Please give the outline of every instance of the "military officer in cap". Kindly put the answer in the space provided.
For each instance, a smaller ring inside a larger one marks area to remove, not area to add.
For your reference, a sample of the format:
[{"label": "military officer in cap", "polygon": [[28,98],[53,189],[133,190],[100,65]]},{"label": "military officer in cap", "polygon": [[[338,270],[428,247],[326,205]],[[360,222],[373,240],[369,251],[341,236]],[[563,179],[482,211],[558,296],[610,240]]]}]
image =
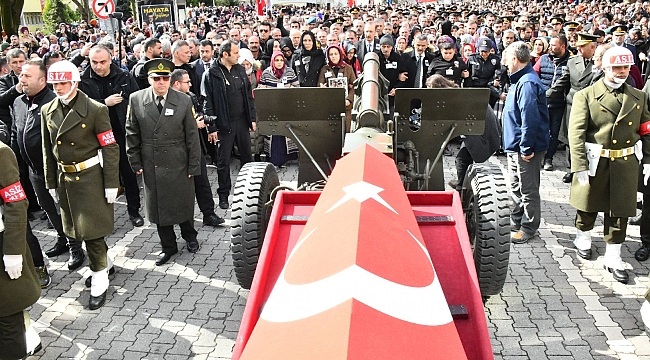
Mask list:
[{"label": "military officer in cap", "polygon": [[[547,99],[553,99],[566,98],[567,106],[565,116],[561,125],[560,132],[557,138],[563,143],[568,144],[567,125],[570,120],[571,109],[574,94],[592,84],[593,73],[592,69],[593,63],[592,58],[595,52],[598,36],[584,33],[578,33],[578,40],[576,44],[579,54],[571,57],[567,61],[566,69],[559,78],[547,91]],[[569,167],[567,174],[563,178],[563,182],[568,183],[572,182],[572,172]],[[567,151],[567,156],[569,161],[571,160],[569,148]]]},{"label": "military officer in cap", "polygon": [[612,39],[610,43],[613,46],[619,46],[627,48],[634,56],[635,60],[635,64],[638,65],[639,61],[636,52],[636,48],[632,45],[625,42],[628,29],[627,25],[616,25],[609,28],[607,32],[612,35]]},{"label": "military officer in cap", "polygon": [[187,242],[187,250],[192,253],[198,251],[199,245],[193,223],[195,190],[193,177],[201,174],[200,158],[201,154],[198,132],[192,101],[189,96],[170,88],[171,73],[174,69],[174,63],[166,59],[153,59],[144,64],[151,87],[135,92],[130,96],[126,127],[127,157],[134,172],[143,176],[146,215],[149,221],[156,224],[162,247],[162,251],[155,263],[159,266],[165,264],[178,252],[174,224],[180,225],[182,238]]},{"label": "military officer in cap", "polygon": [[357,7],[355,6],[351,8],[350,13],[353,21],[359,19],[360,19],[360,9]]},{"label": "military officer in cap", "polygon": [[107,255],[107,247],[104,237],[112,233],[114,225],[114,213],[113,204],[117,195],[119,183],[119,147],[113,134],[107,107],[91,99],[77,88],[81,78],[77,66],[66,60],[51,65],[48,70],[47,82],[52,84],[57,98],[41,107],[43,154],[46,185],[54,199],[59,201],[64,232],[68,237],[85,242],[92,274],[91,291],[89,306],[91,310],[99,309],[105,302],[109,283],[108,272],[112,266]]},{"label": "military officer in cap", "polygon": [[563,34],[564,32],[563,26],[564,24],[564,18],[562,15],[558,14],[559,15],[555,15],[551,18],[550,23],[552,25],[554,30],[559,34]]},{"label": "military officer in cap", "polygon": [[604,212],[604,238],[606,245],[603,265],[620,283],[627,283],[629,278],[621,259],[621,246],[626,236],[627,218],[636,214],[637,177],[639,170],[639,160],[643,165],[643,182],[646,186],[650,175],[650,115],[647,94],[625,83],[634,62],[633,54],[624,47],[612,47],[603,54],[602,65],[604,76],[593,85],[576,93],[574,97],[569,126],[569,139],[571,150],[571,170],[575,175],[571,186],[570,203],[577,211],[575,222],[577,233],[574,243],[580,257],[589,260],[592,256],[590,231],[594,225],[598,212]]}]

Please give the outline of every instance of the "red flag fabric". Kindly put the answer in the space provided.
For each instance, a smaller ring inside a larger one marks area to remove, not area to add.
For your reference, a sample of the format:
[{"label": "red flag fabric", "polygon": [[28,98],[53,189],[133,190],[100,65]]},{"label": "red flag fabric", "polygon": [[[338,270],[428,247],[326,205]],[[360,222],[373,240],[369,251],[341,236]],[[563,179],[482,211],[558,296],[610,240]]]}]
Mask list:
[{"label": "red flag fabric", "polygon": [[424,359],[467,360],[466,356],[442,289],[393,160],[369,146],[363,146],[339,160],[303,231],[264,306],[259,319],[243,351],[241,359],[284,359],[341,360]]}]

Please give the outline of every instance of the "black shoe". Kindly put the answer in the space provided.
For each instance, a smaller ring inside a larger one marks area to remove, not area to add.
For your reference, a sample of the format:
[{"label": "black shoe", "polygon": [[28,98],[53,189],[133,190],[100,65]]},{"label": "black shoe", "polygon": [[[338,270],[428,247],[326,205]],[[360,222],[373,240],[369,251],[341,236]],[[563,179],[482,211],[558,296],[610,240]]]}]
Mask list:
[{"label": "black shoe", "polygon": [[197,240],[187,241],[187,250],[191,253],[196,253],[199,249],[199,244]]},{"label": "black shoe", "polygon": [[630,226],[631,225],[640,226],[641,224],[641,215],[637,215],[639,216],[630,217],[628,222]]},{"label": "black shoe", "polygon": [[22,360],[26,360],[29,357],[36,354],[42,350],[43,349],[42,344],[43,343],[39,343],[34,349],[33,351],[29,352],[26,356],[22,358]]},{"label": "black shoe", "polygon": [[204,216],[203,223],[205,225],[217,227],[221,226],[224,224],[225,220],[215,214],[209,214],[211,215]]},{"label": "black shoe", "polygon": [[173,252],[167,253],[163,252],[160,254],[159,254],[155,263],[158,266],[160,266],[166,263],[170,260],[172,256],[176,254],[179,251],[175,251]]},{"label": "black shoe", "polygon": [[563,176],[562,181],[565,183],[571,183],[573,178],[573,173],[568,173]]},{"label": "black shoe", "polygon": [[70,251],[70,257],[67,263],[68,268],[71,272],[77,269],[82,266],[85,260],[85,255],[82,249]]},{"label": "black shoe", "polygon": [[[88,288],[90,288],[92,284],[92,275],[85,280],[85,286]],[[113,265],[108,271],[108,275],[110,276],[115,274],[115,269]]]},{"label": "black shoe", "polygon": [[577,249],[577,255],[582,258],[586,260],[591,260],[592,258],[592,250],[590,249],[585,250]]},{"label": "black shoe", "polygon": [[129,214],[129,219],[134,227],[140,227],[144,225],[144,220],[140,214],[139,213]]},{"label": "black shoe", "polygon": [[606,266],[603,267],[610,272],[613,276],[615,280],[624,284],[627,284],[629,280],[629,276],[626,270],[622,270],[610,268]]},{"label": "black shoe", "polygon": [[647,246],[643,244],[642,245],[635,253],[635,259],[638,261],[646,261],[649,257],[650,259],[650,246]]},{"label": "black shoe", "polygon": [[42,214],[40,216],[40,220],[48,220],[48,217],[46,212],[42,212]]},{"label": "black shoe", "polygon": [[57,241],[53,247],[45,252],[45,255],[49,258],[53,258],[68,252],[69,250],[68,244],[65,242]]},{"label": "black shoe", "polygon": [[227,198],[220,198],[219,203],[219,207],[222,209],[228,209],[229,207],[229,202]]},{"label": "black shoe", "polygon": [[90,297],[89,304],[89,309],[92,310],[96,310],[102,307],[106,301],[106,297],[107,291],[106,291],[100,295],[96,297],[91,295]]}]

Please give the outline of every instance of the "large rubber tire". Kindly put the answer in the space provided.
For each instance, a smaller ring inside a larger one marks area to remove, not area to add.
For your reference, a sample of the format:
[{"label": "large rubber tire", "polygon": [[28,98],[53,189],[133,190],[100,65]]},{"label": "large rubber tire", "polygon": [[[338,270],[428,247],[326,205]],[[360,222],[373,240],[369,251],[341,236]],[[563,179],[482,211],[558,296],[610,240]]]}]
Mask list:
[{"label": "large rubber tire", "polygon": [[469,237],[472,245],[475,265],[481,291],[483,297],[499,294],[504,286],[508,270],[510,247],[510,216],[508,192],[508,186],[501,170],[496,164],[485,163],[470,165],[463,183],[462,200]]},{"label": "large rubber tire", "polygon": [[234,195],[231,216],[231,251],[236,275],[239,285],[246,289],[250,289],[260,254],[270,214],[271,208],[264,205],[269,202],[273,189],[279,186],[279,179],[274,166],[270,163],[252,162],[244,165],[239,172],[234,188]]}]

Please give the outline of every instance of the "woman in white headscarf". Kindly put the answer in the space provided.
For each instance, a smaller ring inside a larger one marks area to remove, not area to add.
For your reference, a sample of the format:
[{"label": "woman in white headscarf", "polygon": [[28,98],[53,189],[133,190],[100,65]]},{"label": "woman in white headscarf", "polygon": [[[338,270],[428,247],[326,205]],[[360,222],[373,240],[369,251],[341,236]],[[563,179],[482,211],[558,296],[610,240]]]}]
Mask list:
[{"label": "woman in white headscarf", "polygon": [[244,67],[248,76],[252,89],[258,88],[258,86],[262,71],[261,70],[261,64],[257,61],[255,61],[252,53],[249,49],[245,48],[241,48],[239,51],[239,56],[238,63]]}]

